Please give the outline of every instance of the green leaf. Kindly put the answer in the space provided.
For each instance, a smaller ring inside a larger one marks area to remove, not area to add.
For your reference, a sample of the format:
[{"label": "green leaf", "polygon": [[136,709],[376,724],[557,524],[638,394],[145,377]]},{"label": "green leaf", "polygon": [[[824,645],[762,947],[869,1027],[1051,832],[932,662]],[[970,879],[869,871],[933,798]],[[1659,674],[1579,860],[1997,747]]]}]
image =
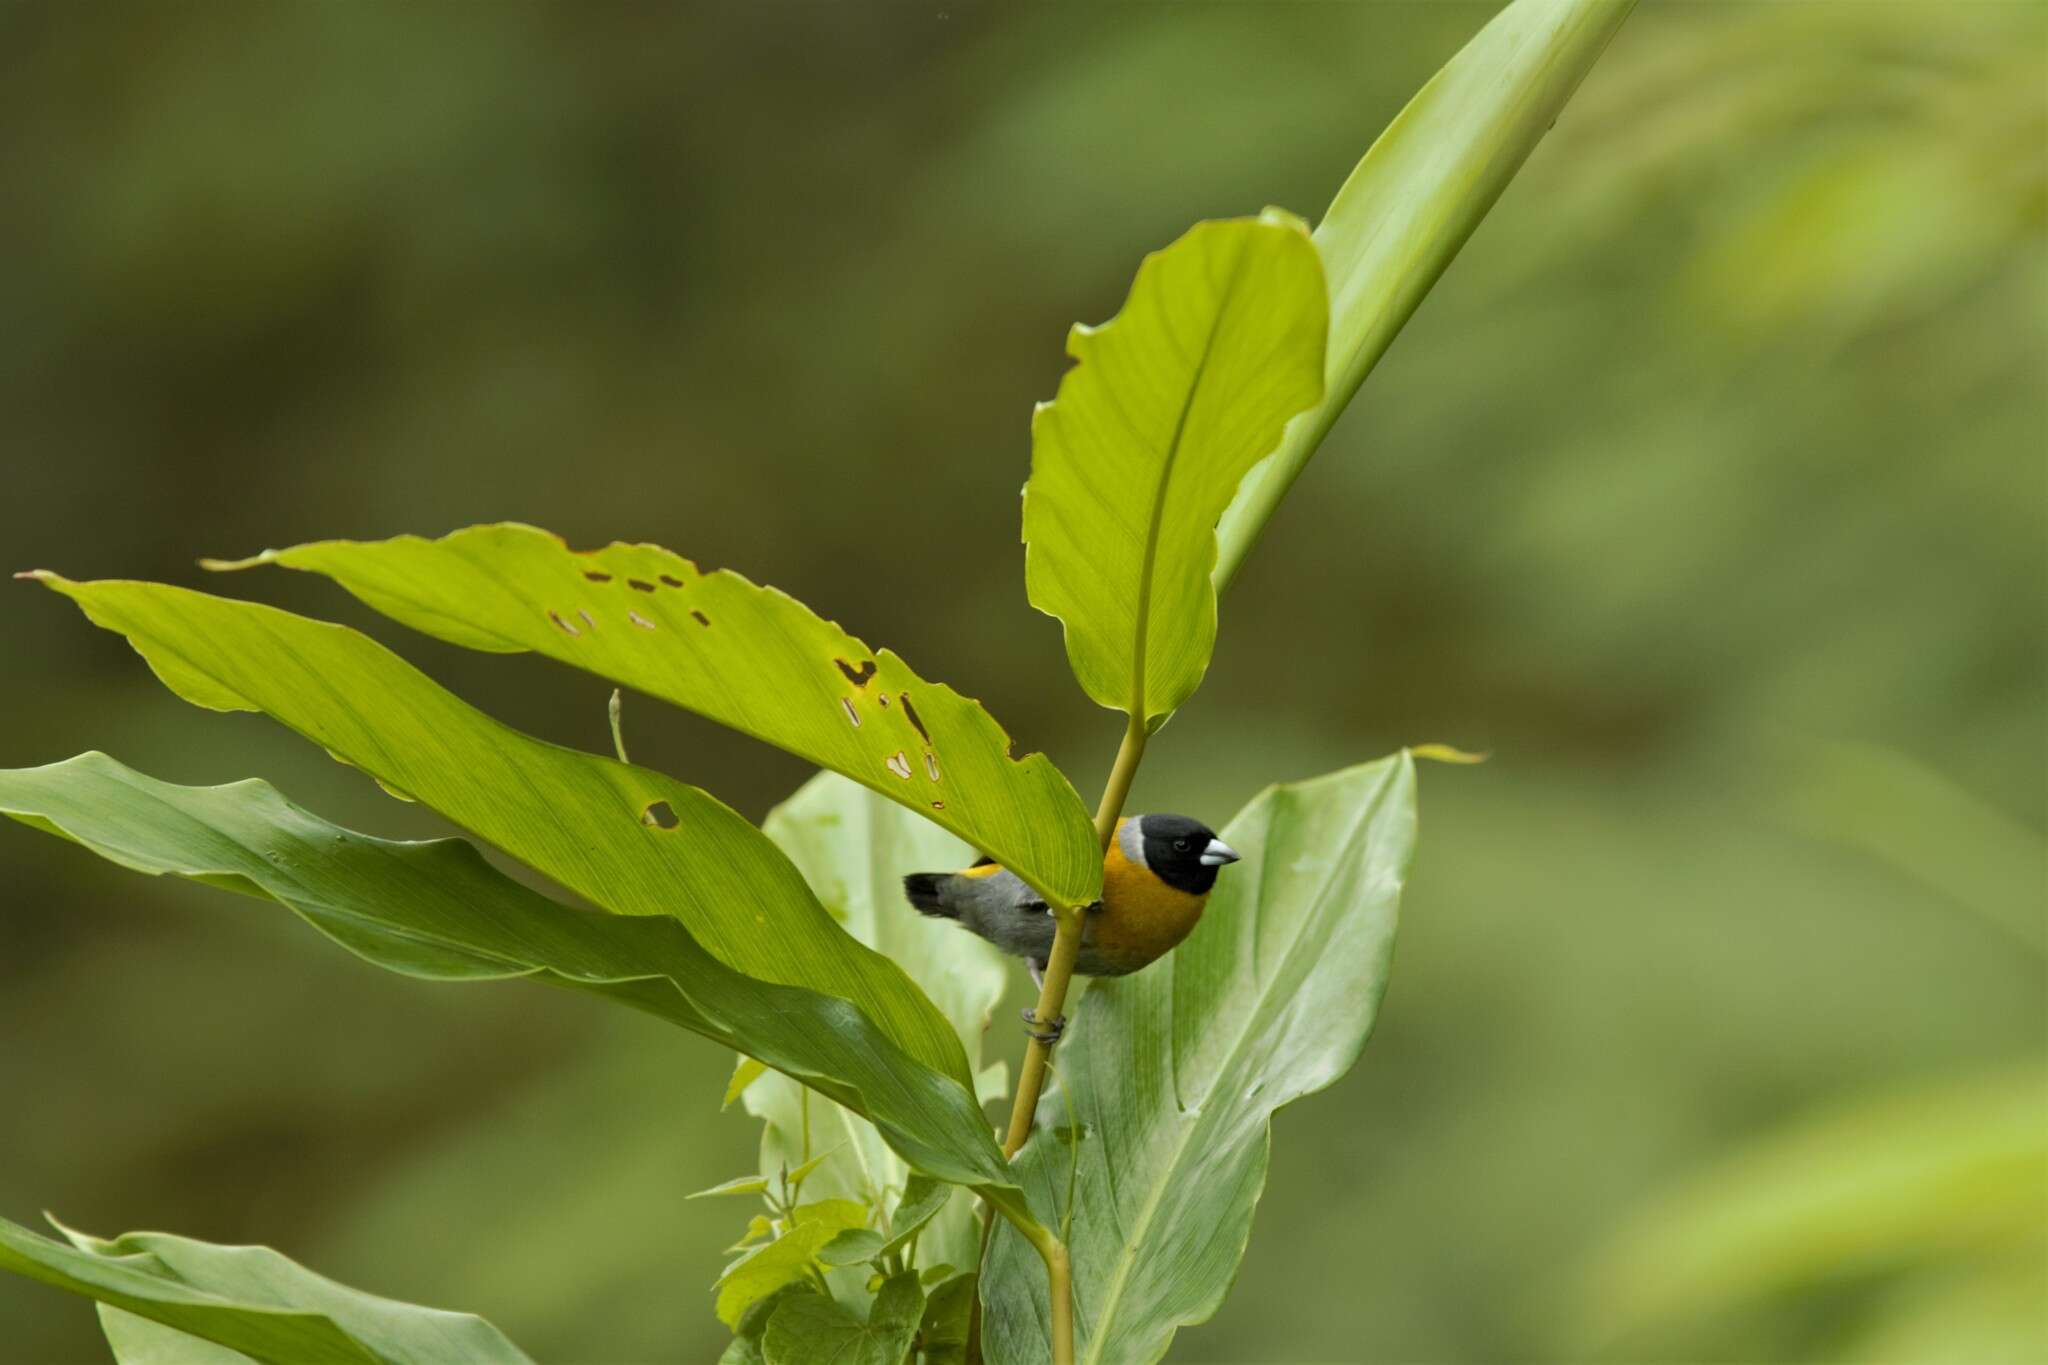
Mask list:
[{"label": "green leaf", "polygon": [[966,1365],[966,1348],[977,1277],[972,1271],[950,1276],[929,1290],[918,1331],[923,1353],[923,1365]]},{"label": "green leaf", "polygon": [[764,1342],[766,1365],[902,1365],[911,1348],[924,1307],[924,1295],[915,1273],[907,1271],[889,1278],[880,1288],[865,1322],[841,1305],[823,1296],[796,1297],[779,1306],[770,1320]]},{"label": "green leaf", "polygon": [[757,1080],[765,1073],[768,1069],[755,1059],[743,1056],[737,1059],[734,1071],[720,1104],[721,1111],[727,1109]]},{"label": "green leaf", "polygon": [[792,1209],[788,1224],[774,1241],[750,1251],[729,1265],[717,1280],[716,1313],[729,1326],[737,1326],[748,1307],[808,1274],[821,1250],[842,1232],[865,1225],[867,1206],[850,1200],[823,1200]]},{"label": "green leaf", "polygon": [[830,1267],[842,1267],[864,1264],[880,1257],[886,1242],[881,1233],[865,1228],[843,1231],[820,1251],[818,1258],[823,1265]]},{"label": "green leaf", "polygon": [[404,844],[351,833],[298,809],[261,781],[198,789],[157,782],[96,753],[44,768],[0,771],[0,812],[72,839],[113,862],[143,872],[184,876],[281,903],[360,957],[406,975],[435,980],[478,980],[533,975],[628,1004],[730,1046],[750,1048],[764,1060],[873,1118],[906,1158],[937,1175],[968,1182],[1007,1179],[980,1107],[957,1081],[905,1056],[866,1016],[838,996],[757,981],[725,967],[670,917],[605,915],[569,909],[510,879],[459,839]]},{"label": "green leaf", "polygon": [[504,524],[469,528],[435,540],[409,536],[376,542],[327,541],[266,553],[222,568],[269,562],[327,574],[379,612],[461,646],[505,652],[536,651],[692,710],[843,774],[956,833],[1011,868],[1054,901],[1084,905],[1100,893],[1101,859],[1088,813],[1066,778],[1041,754],[1012,758],[1010,739],[978,703],[918,676],[890,650],[875,651],[791,597],[726,570],[708,572],[659,546],[616,543],[588,553],[571,552],[557,536],[530,526]]},{"label": "green leaf", "polygon": [[709,1197],[737,1195],[758,1195],[766,1192],[769,1185],[769,1178],[760,1174],[733,1178],[717,1185],[693,1192],[685,1197],[692,1200]]},{"label": "green leaf", "polygon": [[[1416,822],[1414,768],[1406,753],[1259,795],[1222,833],[1244,859],[1221,878],[1198,928],[1172,955],[1132,977],[1091,982],[1060,1049],[1058,1090],[1042,1097],[1034,1136],[1016,1166],[1040,1221],[1052,1226],[1070,1212],[1078,1359],[1095,1363],[1157,1361],[1180,1325],[1204,1321],[1220,1305],[1244,1252],[1269,1159],[1269,1120],[1277,1108],[1337,1081],[1354,1063],[1371,1028],[1387,979],[1400,894],[1413,848]],[[1008,1227],[999,1229],[986,1274],[985,1350],[992,1365],[1036,1365],[1047,1357],[1045,1276],[1037,1254]],[[1058,1140],[1070,1106],[1082,1130],[1078,1143]]]},{"label": "green leaf", "polygon": [[954,1032],[896,965],[845,934],[817,902],[800,874],[761,832],[708,794],[647,769],[542,743],[471,708],[394,654],[356,631],[265,607],[162,585],[113,581],[81,585],[44,573],[43,583],[75,599],[96,623],[126,635],[168,684],[199,704],[264,711],[380,781],[428,805],[598,905],[621,914],[675,916],[707,951],[733,969],[760,980],[836,994],[852,1002],[906,1053],[971,1088],[973,1078]]},{"label": "green leaf", "polygon": [[[763,827],[808,879],[817,896],[849,934],[889,956],[922,988],[959,1035],[971,1066],[979,1066],[986,1029],[1015,968],[989,944],[951,924],[915,913],[903,899],[901,878],[906,872],[963,867],[974,855],[962,842],[837,774],[819,774],[769,815]],[[917,1181],[868,1121],[836,1105],[811,1101],[807,1110],[801,1088],[782,1075],[768,1075],[744,1092],[745,1107],[764,1120],[761,1170],[772,1173],[827,1144],[838,1148],[811,1179],[811,1194],[862,1199],[877,1208],[888,1208],[891,1194],[901,1193],[890,1215],[892,1245],[904,1236],[904,1222],[932,1223],[919,1243],[923,1257],[971,1265],[978,1259],[979,1229],[970,1197]]]},{"label": "green leaf", "polygon": [[774,1312],[789,1298],[817,1294],[817,1290],[807,1281],[800,1281],[757,1301],[744,1312],[734,1330],[734,1337],[720,1357],[718,1365],[767,1365],[762,1342]]},{"label": "green leaf", "polygon": [[1329,334],[1321,401],[1292,420],[1278,449],[1247,477],[1219,526],[1214,580],[1219,590],[1228,585],[1277,506],[1374,366],[1518,171],[1633,7],[1634,0],[1519,0],[1500,13],[1418,93],[1378,138],[1339,191],[1314,234],[1330,293]]},{"label": "green leaf", "polygon": [[[441,1365],[445,1361],[528,1363],[528,1358],[490,1324],[474,1316],[426,1308],[369,1295],[323,1278],[267,1248],[219,1246],[165,1234],[131,1233],[109,1241],[66,1230],[70,1246],[0,1218],[0,1267],[264,1362],[282,1365]],[[133,1330],[117,1320],[109,1335],[132,1350],[159,1350],[169,1343],[161,1333]],[[209,1360],[207,1353],[196,1352],[189,1359]]]},{"label": "green leaf", "polygon": [[1210,581],[1217,522],[1247,471],[1278,444],[1287,421],[1314,403],[1322,392],[1328,305],[1316,250],[1298,220],[1270,213],[1264,218],[1203,222],[1143,262],[1121,312],[1100,327],[1076,326],[1067,344],[1074,361],[1054,398],[1034,413],[1032,473],[1023,498],[1027,588],[1032,605],[1064,622],[1067,654],[1076,679],[1095,702],[1156,723],[1177,708],[1197,687],[1208,665],[1216,630],[1216,600]]}]

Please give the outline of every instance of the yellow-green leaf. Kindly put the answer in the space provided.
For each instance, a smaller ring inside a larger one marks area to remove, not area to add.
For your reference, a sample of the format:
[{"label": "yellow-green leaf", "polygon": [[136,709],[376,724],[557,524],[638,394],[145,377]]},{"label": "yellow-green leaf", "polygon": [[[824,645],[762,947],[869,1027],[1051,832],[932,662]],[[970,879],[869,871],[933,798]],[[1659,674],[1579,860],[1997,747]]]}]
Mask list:
[{"label": "yellow-green leaf", "polygon": [[856,1201],[828,1200],[799,1206],[792,1211],[789,1225],[775,1241],[748,1252],[725,1269],[716,1284],[716,1315],[729,1327],[736,1327],[746,1308],[807,1274],[818,1252],[842,1232],[865,1225],[866,1207]]},{"label": "yellow-green leaf", "polygon": [[787,595],[726,570],[709,572],[659,546],[616,543],[588,553],[572,552],[554,535],[530,526],[502,524],[468,528],[435,540],[409,536],[374,542],[326,541],[270,552],[225,567],[270,563],[327,574],[373,608],[413,627],[460,645],[499,652],[535,651],[667,700],[842,773],[961,836],[1061,903],[1087,904],[1100,890],[1100,855],[1087,812],[1067,779],[1041,753],[1013,757],[1009,737],[977,702],[919,676],[891,650],[875,650]]},{"label": "yellow-green leaf", "polygon": [[1023,498],[1027,589],[1033,606],[1062,620],[1071,670],[1092,700],[1157,725],[1195,690],[1208,666],[1216,631],[1216,602],[1210,579],[1216,551],[1215,526],[1249,468],[1274,449],[1288,421],[1322,394],[1328,301],[1316,249],[1298,220],[1270,212],[1266,217],[1199,223],[1173,244],[1145,258],[1121,312],[1100,327],[1074,327],[1067,347],[1076,364],[1034,416],[1032,473]]},{"label": "yellow-green leaf", "polygon": [[361,633],[270,608],[162,585],[119,581],[76,583],[45,573],[45,584],[77,601],[95,623],[126,635],[169,685],[200,704],[264,711],[375,778],[414,797],[605,909],[624,914],[673,916],[718,961],[757,980],[817,990],[848,999],[909,1055],[972,1090],[972,1075],[953,1029],[896,965],[845,934],[817,902],[801,875],[762,833],[708,794],[655,772],[534,740],[476,710]]}]

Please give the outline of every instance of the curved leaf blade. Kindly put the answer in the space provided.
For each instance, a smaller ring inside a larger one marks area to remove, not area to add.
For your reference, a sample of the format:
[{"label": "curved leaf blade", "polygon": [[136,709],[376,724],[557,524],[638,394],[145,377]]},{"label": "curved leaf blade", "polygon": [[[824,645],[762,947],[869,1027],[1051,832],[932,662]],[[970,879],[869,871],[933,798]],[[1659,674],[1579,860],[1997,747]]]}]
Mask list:
[{"label": "curved leaf blade", "polygon": [[1431,79],[1378,138],[1341,188],[1313,235],[1328,279],[1331,314],[1324,389],[1319,402],[1293,419],[1276,451],[1249,474],[1221,521],[1214,579],[1218,591],[1227,586],[1280,502],[1382,355],[1492,207],[1632,9],[1635,0],[1521,0],[1508,6]]},{"label": "curved leaf blade", "polygon": [[1204,222],[1143,262],[1122,310],[1105,325],[1073,328],[1067,348],[1075,363],[1052,400],[1034,412],[1032,473],[1023,498],[1027,589],[1033,606],[1062,620],[1072,672],[1093,701],[1157,724],[1194,692],[1208,666],[1216,631],[1216,601],[1210,578],[1216,552],[1215,527],[1248,470],[1276,446],[1289,419],[1314,404],[1322,392],[1328,303],[1316,249],[1297,220],[1270,213],[1264,218]]},{"label": "curved leaf blade", "polygon": [[[903,901],[901,876],[910,871],[964,867],[974,855],[956,838],[837,774],[820,773],[769,814],[762,827],[803,873],[820,900],[850,934],[897,962],[949,1020],[960,1038],[972,1068],[980,1069],[986,1031],[1013,969],[993,946],[955,926],[917,914]],[[813,1103],[808,1110],[813,1149],[837,1147],[809,1179],[808,1194],[859,1199],[889,1212],[889,1250],[897,1250],[919,1229],[919,1263],[969,1265],[979,1256],[979,1227],[971,1198],[918,1180],[858,1114]],[[764,1120],[760,1169],[768,1174],[802,1161],[805,1109],[801,1089],[786,1077],[769,1075],[748,1086],[743,1097],[748,1112]]]},{"label": "curved leaf blade", "polygon": [[794,599],[727,570],[708,572],[660,546],[617,543],[586,553],[573,552],[555,535],[528,525],[502,524],[467,528],[433,541],[411,535],[377,542],[325,541],[263,554],[216,569],[268,563],[325,574],[382,614],[455,644],[502,652],[534,651],[669,701],[846,775],[968,840],[1062,903],[1085,904],[1100,892],[1100,856],[1088,814],[1070,783],[1042,753],[1012,757],[1009,738],[979,703],[919,676],[891,650],[876,651]]},{"label": "curved leaf blade", "polygon": [[594,903],[621,914],[674,916],[711,955],[750,978],[836,994],[852,1002],[907,1054],[971,1089],[971,1076],[954,1032],[897,966],[843,933],[818,904],[798,872],[761,832],[703,791],[642,768],[540,742],[467,705],[390,651],[356,631],[263,606],[157,584],[120,581],[76,583],[45,573],[42,582],[77,601],[95,623],[125,635],[171,688],[200,704],[263,711],[399,792],[424,803]]},{"label": "curved leaf blade", "polygon": [[674,918],[596,914],[566,907],[502,874],[465,841],[396,842],[353,833],[308,813],[259,780],[202,788],[162,783],[95,752],[46,767],[0,771],[0,813],[65,837],[132,871],[191,878],[282,904],[357,956],[389,970],[432,981],[532,977],[612,999],[753,1055],[869,1117],[906,1162],[952,1182],[977,1183],[1009,1179],[979,1107],[957,1081],[909,1058],[859,1010],[839,996],[747,978],[710,955]]},{"label": "curved leaf blade", "polygon": [[70,1246],[0,1218],[0,1267],[264,1362],[280,1365],[436,1365],[454,1359],[485,1365],[531,1365],[531,1360],[483,1318],[408,1304],[364,1293],[322,1277],[268,1248],[220,1246],[160,1233],[131,1233],[109,1241],[66,1230]]},{"label": "curved leaf blade", "polygon": [[[1015,1167],[1041,1223],[1071,1212],[1078,1359],[1092,1363],[1156,1361],[1180,1326],[1206,1320],[1221,1302],[1245,1248],[1268,1162],[1270,1117],[1279,1107],[1333,1083],[1353,1065],[1371,1028],[1388,975],[1400,893],[1415,841],[1415,789],[1412,763],[1405,753],[1306,782],[1268,789],[1222,831],[1244,860],[1219,882],[1199,928],[1174,953],[1134,976],[1091,983],[1063,1046],[1059,1075],[1066,1091],[1042,1098],[1036,1132]],[[1035,1365],[1046,1358],[1045,1279],[1037,1255],[1004,1227],[985,1276],[987,1355],[997,1365]],[[1069,1102],[1080,1134],[1067,1125]]]}]

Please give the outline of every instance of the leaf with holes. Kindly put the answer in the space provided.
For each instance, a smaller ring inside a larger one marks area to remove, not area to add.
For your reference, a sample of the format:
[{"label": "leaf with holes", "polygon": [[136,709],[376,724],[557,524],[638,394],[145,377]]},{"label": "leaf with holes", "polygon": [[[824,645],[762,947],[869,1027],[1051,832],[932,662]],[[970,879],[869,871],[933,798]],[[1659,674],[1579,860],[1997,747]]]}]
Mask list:
[{"label": "leaf with holes", "polygon": [[392,842],[349,832],[307,813],[258,780],[212,788],[161,783],[95,753],[45,767],[0,772],[0,813],[66,838],[133,871],[191,878],[282,904],[365,961],[417,978],[447,981],[532,977],[613,999],[734,1048],[743,1048],[872,1120],[903,1159],[950,1180],[970,1182],[1008,1178],[979,1107],[956,1078],[916,1063],[846,999],[816,990],[755,980],[720,962],[669,916],[604,915],[565,907],[497,871],[464,841]]},{"label": "leaf with holes", "polygon": [[[1015,1168],[1041,1221],[1052,1227],[1070,1213],[1078,1359],[1099,1364],[1158,1360],[1181,1325],[1203,1321],[1219,1306],[1243,1255],[1269,1160],[1269,1120],[1277,1108],[1335,1082],[1353,1065],[1371,1028],[1387,979],[1400,894],[1415,839],[1413,763],[1403,754],[1306,782],[1267,790],[1222,831],[1244,859],[1220,879],[1198,928],[1172,955],[1130,977],[1092,982],[1060,1050],[1059,1089],[1041,1098],[1035,1133]],[[1046,1281],[1038,1256],[1008,1229],[999,1229],[984,1282],[987,1359],[994,1365],[1038,1365],[1047,1358]],[[1070,1102],[1079,1131],[1067,1127]]]},{"label": "leaf with holes", "polygon": [[107,1333],[123,1361],[246,1359],[283,1365],[437,1365],[454,1359],[484,1365],[531,1365],[529,1358],[489,1323],[472,1315],[432,1309],[369,1295],[322,1277],[268,1248],[221,1246],[161,1233],[130,1233],[109,1241],[63,1228],[69,1245],[0,1218],[0,1268],[97,1301],[127,1316],[107,1316]]},{"label": "leaf with holes", "polygon": [[1632,8],[1635,0],[1524,0],[1506,7],[1419,92],[1374,143],[1337,194],[1314,234],[1329,292],[1329,333],[1321,399],[1291,421],[1277,450],[1249,474],[1222,519],[1214,578],[1218,591],[1227,586],[1279,503],[1375,365],[1534,149]]},{"label": "leaf with holes", "polygon": [[[763,828],[802,871],[820,900],[851,935],[895,961],[921,987],[956,1030],[972,1067],[979,1068],[986,1031],[1013,969],[993,946],[950,923],[916,914],[903,900],[901,876],[910,871],[966,866],[974,855],[961,841],[841,776],[827,773],[816,776],[768,815]],[[971,1197],[919,1183],[867,1120],[842,1108],[812,1100],[807,1111],[801,1088],[786,1077],[770,1074],[751,1084],[742,1094],[747,1111],[764,1120],[760,1170],[770,1174],[803,1159],[807,1117],[813,1150],[837,1147],[812,1176],[807,1194],[858,1199],[890,1212],[891,1247],[920,1227],[919,1262],[972,1265],[979,1255],[979,1228]],[[849,1298],[861,1297],[860,1278],[850,1278],[844,1288]],[[983,1081],[980,1094],[1001,1091]]]},{"label": "leaf with holes", "polygon": [[1099,893],[1101,866],[1089,816],[1067,779],[1040,753],[1012,758],[1009,738],[979,704],[916,674],[892,651],[876,651],[794,599],[727,570],[708,572],[659,546],[616,544],[586,553],[572,552],[554,535],[530,526],[503,524],[468,528],[436,540],[410,536],[375,542],[327,541],[272,551],[216,569],[270,563],[327,574],[380,613],[462,646],[504,652],[536,651],[692,710],[848,776],[949,830],[1001,861],[1053,900],[1084,905]]},{"label": "leaf with holes", "polygon": [[1217,522],[1247,471],[1278,444],[1287,421],[1314,403],[1322,392],[1327,305],[1317,250],[1298,220],[1271,212],[1263,218],[1204,222],[1143,262],[1121,312],[1100,327],[1076,326],[1067,345],[1076,365],[1034,416],[1032,472],[1023,497],[1027,587],[1032,605],[1062,621],[1072,671],[1092,700],[1157,725],[1195,690],[1208,666],[1216,631],[1216,599],[1210,582]]},{"label": "leaf with holes", "polygon": [[264,711],[400,793],[419,800],[567,887],[615,913],[669,915],[683,922],[704,949],[737,971],[771,982],[821,990],[850,999],[905,1051],[944,1074],[967,1080],[964,1055],[950,1026],[894,964],[842,932],[818,904],[798,871],[756,828],[706,793],[652,771],[539,742],[475,710],[361,633],[270,608],[162,585],[115,581],[78,584],[44,573],[42,582],[77,601],[95,623],[124,634],[172,689],[203,707]]}]

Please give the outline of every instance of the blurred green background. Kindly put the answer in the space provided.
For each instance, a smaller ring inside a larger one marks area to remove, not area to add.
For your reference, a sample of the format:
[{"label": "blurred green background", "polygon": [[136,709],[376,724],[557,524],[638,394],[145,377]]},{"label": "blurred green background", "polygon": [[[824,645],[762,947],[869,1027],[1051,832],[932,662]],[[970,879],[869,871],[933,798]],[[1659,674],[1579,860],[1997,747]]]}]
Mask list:
[{"label": "blurred green background", "polygon": [[[1353,406],[1232,590],[1208,684],[1153,748],[1134,801],[1223,820],[1256,790],[1430,739],[1493,752],[1486,767],[1424,771],[1424,834],[1386,1010],[1356,1074],[1277,1119],[1274,1172],[1234,1297],[1172,1354],[1193,1361],[2045,1359],[2048,715],[2048,9],[2037,3],[1651,4],[1646,3]],[[0,543],[6,566],[195,583],[362,625],[505,719],[562,742],[606,748],[604,685],[535,660],[468,655],[397,631],[319,580],[279,573],[208,582],[195,557],[516,517],[590,543],[647,538],[782,587],[985,703],[1094,792],[1119,731],[1067,678],[1056,625],[1024,602],[1017,528],[1031,403],[1054,392],[1067,325],[1112,314],[1141,256],[1199,217],[1323,205],[1378,129],[1493,8],[1459,3],[990,8],[939,6],[8,5],[0,15]],[[255,902],[136,877],[11,825],[0,849],[0,1214],[271,1244],[364,1289],[487,1314],[543,1360],[702,1362],[723,1343],[706,1292],[738,1221],[679,1195],[750,1165],[754,1126],[715,1109],[729,1059],[667,1029],[531,986],[429,987],[378,974]],[[390,835],[437,826],[265,720],[189,710],[60,599],[21,587],[3,599],[0,763],[34,765],[97,747],[163,779],[208,783],[261,774],[325,816]],[[627,702],[634,753],[760,816],[806,775],[794,760],[652,704]],[[104,1360],[86,1304],[0,1279],[0,1359]]]}]

